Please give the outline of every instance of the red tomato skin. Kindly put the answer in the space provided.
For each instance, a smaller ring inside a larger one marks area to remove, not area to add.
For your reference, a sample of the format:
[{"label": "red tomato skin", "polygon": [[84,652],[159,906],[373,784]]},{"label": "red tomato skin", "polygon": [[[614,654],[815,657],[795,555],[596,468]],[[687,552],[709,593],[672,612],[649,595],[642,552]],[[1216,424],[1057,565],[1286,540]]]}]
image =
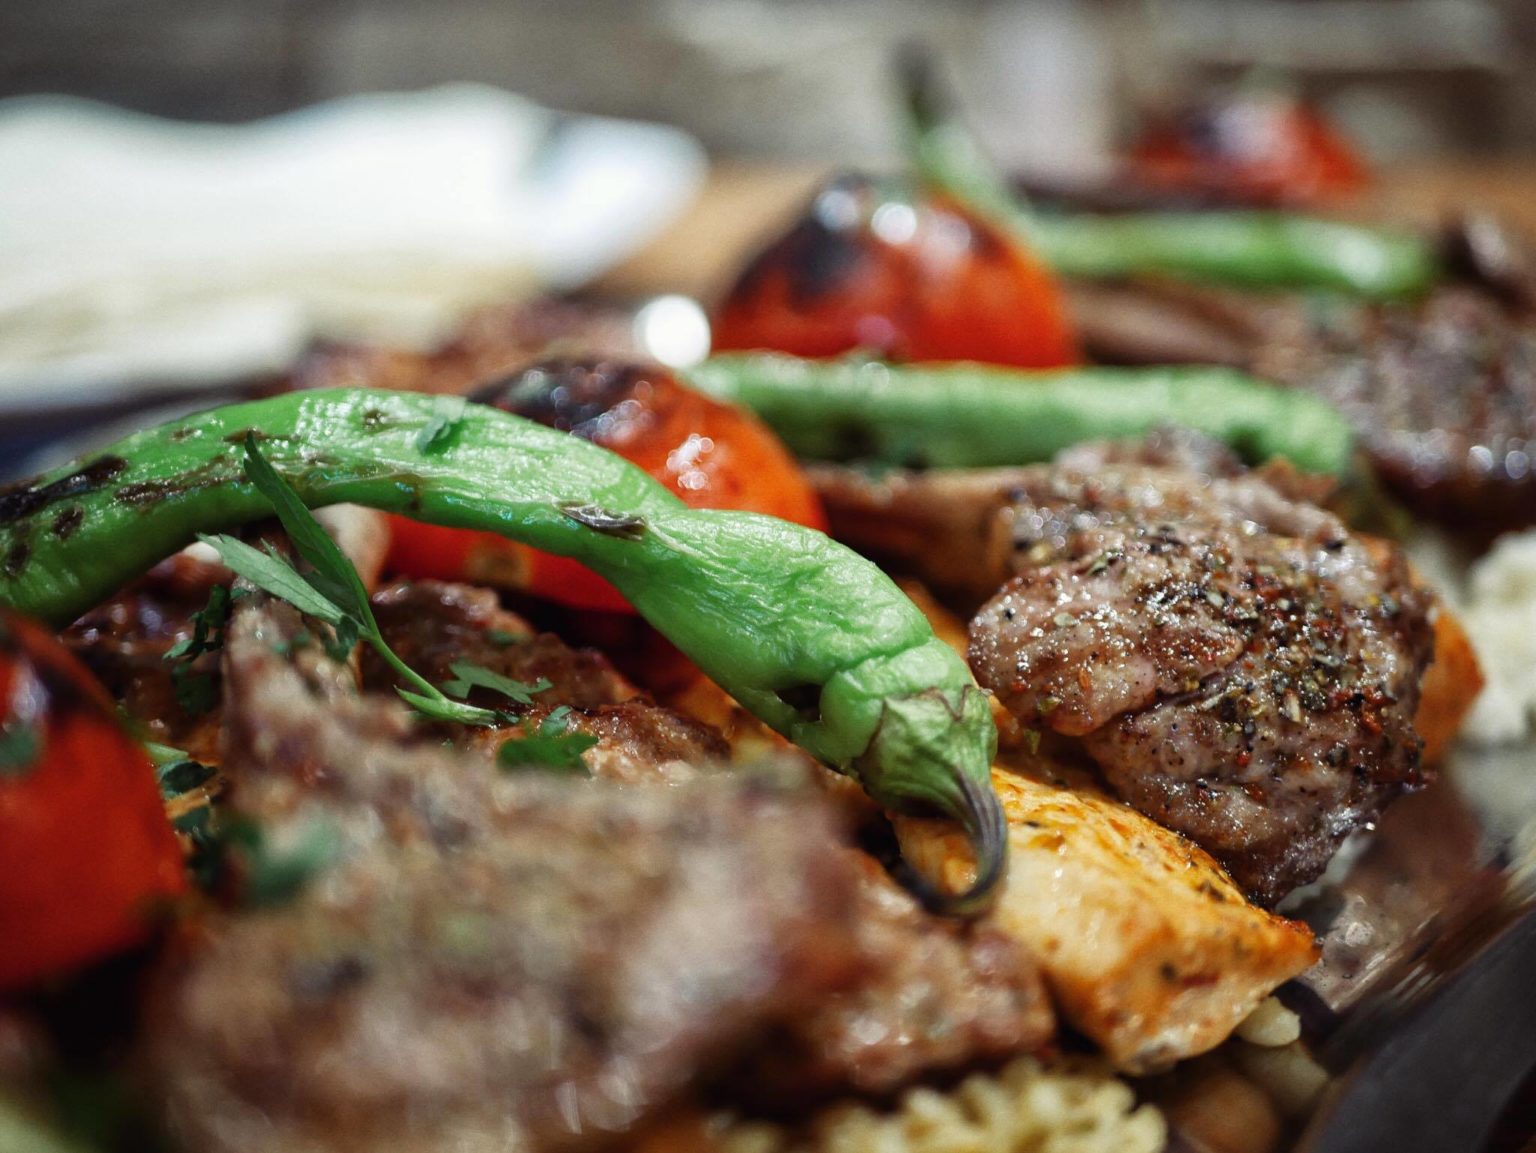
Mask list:
[{"label": "red tomato skin", "polygon": [[0,608],[0,725],[11,735],[26,731],[35,745],[35,757],[0,774],[0,943],[0,988],[16,988],[70,970],[144,941],[154,929],[157,911],[187,889],[182,850],[164,811],[152,763],[143,749],[122,730],[110,700],[86,669],[40,626]]},{"label": "red tomato skin", "polygon": [[1065,298],[1052,273],[1013,238],[947,199],[914,200],[897,189],[856,177],[844,177],[825,188],[791,230],[769,244],[746,268],[717,308],[711,324],[716,350],[772,350],[815,359],[861,350],[895,361],[973,361],[1037,368],[1075,364],[1081,358]]},{"label": "red tomato skin", "polygon": [[1285,92],[1264,90],[1214,96],[1149,125],[1131,152],[1132,170],[1145,182],[1190,191],[1227,195],[1248,203],[1320,205],[1354,196],[1369,184],[1368,168],[1346,138],[1314,108]]},{"label": "red tomato skin", "polygon": [[[759,512],[824,530],[827,524],[818,499],[788,450],[754,416],[685,387],[668,371],[659,367],[606,361],[547,361],[479,390],[472,398],[602,445],[625,457],[666,485],[691,507]],[[554,556],[492,534],[427,526],[394,516],[388,568],[403,575],[483,583],[529,592],[576,608],[629,613],[634,610],[613,586],[574,560]]]}]

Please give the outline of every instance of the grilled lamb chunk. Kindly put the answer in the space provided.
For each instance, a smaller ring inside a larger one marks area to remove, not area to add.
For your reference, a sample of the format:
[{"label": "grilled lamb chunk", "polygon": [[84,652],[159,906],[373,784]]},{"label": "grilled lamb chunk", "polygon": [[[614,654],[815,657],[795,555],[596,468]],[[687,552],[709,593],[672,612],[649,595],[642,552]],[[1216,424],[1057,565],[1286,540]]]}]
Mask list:
[{"label": "grilled lamb chunk", "polygon": [[273,850],[323,845],[325,864],[286,905],[214,916],[163,971],[151,1003],[147,1059],[177,1136],[189,1149],[251,1153],[449,1152],[583,1148],[603,1145],[680,1094],[701,1071],[733,1058],[766,1025],[849,978],[856,953],[848,918],[856,876],[836,848],[836,825],[819,795],[722,775],[668,788],[632,788],[601,781],[496,772],[483,760],[408,741],[409,721],[393,702],[355,694],[346,672],[309,647],[287,656],[299,625],[288,608],[257,602],[238,612],[226,649],[228,764],[239,814],[256,822]]},{"label": "grilled lamb chunk", "polygon": [[1536,524],[1536,283],[1531,256],[1485,219],[1459,228],[1447,250],[1448,265],[1462,280],[1437,288],[1420,302],[1365,303],[1312,300],[1293,294],[1257,294],[1147,282],[1072,287],[1074,313],[1091,356],[1117,364],[1216,363],[1242,367],[1258,376],[1319,394],[1346,413],[1374,467],[1394,494],[1414,511],[1462,532],[1485,536]]},{"label": "grilled lamb chunk", "polygon": [[[201,692],[185,696],[174,674],[183,665],[165,660],[174,645],[193,636],[195,615],[204,609],[215,586],[229,584],[234,577],[211,550],[199,544],[168,557],[142,577],[84,615],[64,633],[63,640],[88,665],[126,712],[153,740],[185,751],[198,760],[217,763],[220,725],[217,658],[208,654],[195,660],[194,672]],[[388,541],[384,514],[358,506],[342,505],[320,510],[316,516],[356,568],[367,587],[377,582]]]},{"label": "grilled lamb chunk", "polygon": [[[1014,503],[1035,472],[1028,468],[944,469],[922,472],[886,470],[877,477],[851,466],[811,464],[806,471],[827,512],[832,535],[894,571],[916,577],[958,611],[970,614],[1016,572]],[[1065,451],[1057,462],[1085,471],[1114,462],[1188,468],[1210,477],[1243,474],[1242,463],[1220,442],[1183,429],[1162,429],[1136,440],[1084,442]],[[1313,498],[1320,495],[1311,485],[1276,474],[1275,483]]]},{"label": "grilled lamb chunk", "polygon": [[1536,524],[1536,316],[1502,305],[1491,292],[1458,286],[1439,290],[1419,304],[1296,311],[1291,327],[1279,326],[1253,352],[1249,365],[1256,373],[1318,393],[1348,415],[1379,476],[1395,494],[1417,512],[1462,530],[1495,533]]},{"label": "grilled lamb chunk", "polygon": [[[644,697],[600,652],[572,648],[552,634],[537,634],[525,621],[501,608],[494,593],[483,589],[431,581],[399,582],[374,594],[373,607],[383,635],[399,656],[436,684],[453,678],[452,665],[464,661],[526,685],[548,680],[551,687],[534,695],[535,707],[521,710],[528,728],[537,729],[555,708],[565,709],[566,730],[596,737],[599,743],[584,754],[583,761],[593,776],[636,783],[683,779],[699,767],[723,764],[731,759],[731,748],[718,731]],[[526,733],[523,723],[496,729],[442,726],[462,747],[491,750]],[[388,693],[397,684],[393,670],[369,651],[362,662],[364,686]],[[470,693],[472,703],[493,708],[506,706],[508,701],[487,690],[477,689]]]},{"label": "grilled lamb chunk", "polygon": [[1401,554],[1389,547],[1369,547],[1330,514],[1285,495],[1259,474],[1215,478],[1181,469],[1109,464],[1086,468],[1055,465],[1021,470],[1010,507],[1017,573],[971,622],[971,662],[979,678],[1022,723],[1078,739],[1118,796],[1209,850],[1256,900],[1270,903],[1319,874],[1337,845],[1399,792],[1420,783],[1419,742],[1411,724],[1432,646],[1427,596],[1413,586]]},{"label": "grilled lamb chunk", "polygon": [[829,995],[781,1025],[725,1082],[731,1098],[769,1108],[796,1107],[849,1092],[886,1095],[920,1076],[1038,1049],[1053,1038],[1054,1018],[1037,964],[1024,947],[994,926],[945,921],[927,914],[871,857],[848,850],[862,874],[851,922],[858,940],[860,978],[852,987]]},{"label": "grilled lamb chunk", "polygon": [[[1052,1036],[1053,1021],[1035,963],[1025,950],[993,931],[969,929],[927,914],[868,856],[849,847],[828,847],[845,855],[860,879],[849,921],[857,940],[858,978],[847,988],[799,1007],[727,1085],[734,1098],[773,1108],[854,1090],[885,1093],[925,1072],[1034,1049]],[[396,651],[430,678],[446,678],[454,661],[467,660],[514,679],[553,681],[529,715],[536,725],[552,705],[571,706],[570,728],[600,738],[584,759],[593,776],[634,784],[658,784],[690,779],[704,766],[728,761],[731,752],[717,730],[644,699],[599,653],[569,648],[550,634],[535,637],[525,622],[500,608],[494,595],[482,589],[423,581],[394,585],[375,595],[374,608],[382,629]],[[491,747],[520,736],[520,731],[473,729],[457,734],[468,746]],[[364,660],[377,688],[389,687],[388,670]],[[489,695],[475,701],[493,706],[498,702]]]}]

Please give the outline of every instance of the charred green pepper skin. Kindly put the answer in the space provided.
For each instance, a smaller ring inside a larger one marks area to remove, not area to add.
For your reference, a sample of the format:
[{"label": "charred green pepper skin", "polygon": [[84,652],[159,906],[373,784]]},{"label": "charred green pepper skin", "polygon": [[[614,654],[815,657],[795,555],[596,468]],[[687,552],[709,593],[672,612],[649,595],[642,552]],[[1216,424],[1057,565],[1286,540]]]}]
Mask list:
[{"label": "charred green pepper skin", "polygon": [[801,456],[827,460],[867,460],[901,467],[990,467],[1046,461],[1065,448],[1085,440],[1137,437],[1164,426],[1188,427],[1222,441],[1252,463],[1283,456],[1303,471],[1343,476],[1351,469],[1353,435],[1344,417],[1325,402],[1305,392],[1276,387],[1229,369],[1200,367],[1019,370],[968,364],[894,366],[862,360],[810,361],[781,355],[722,355],[686,371],[686,379],[708,393],[753,409]]},{"label": "charred green pepper skin", "polygon": [[1006,844],[1002,813],[989,782],[996,737],[987,702],[962,659],[934,636],[920,610],[877,568],[820,533],[758,514],[690,509],[647,474],[603,448],[482,405],[466,405],[447,432],[421,437],[442,421],[433,396],[372,390],[323,390],[224,407],[135,434],[84,461],[0,492],[0,602],[61,626],[196,537],[272,516],[272,507],[244,475],[242,444],[254,432],[263,455],[309,507],[352,502],[447,526],[491,531],[586,564],[615,585],[645,618],[754,714],[828,765],[856,776],[875,800],[893,811],[938,811],[963,823],[977,847],[980,879],[967,894],[923,894],[944,911],[970,913],[984,906],[1002,872]]}]

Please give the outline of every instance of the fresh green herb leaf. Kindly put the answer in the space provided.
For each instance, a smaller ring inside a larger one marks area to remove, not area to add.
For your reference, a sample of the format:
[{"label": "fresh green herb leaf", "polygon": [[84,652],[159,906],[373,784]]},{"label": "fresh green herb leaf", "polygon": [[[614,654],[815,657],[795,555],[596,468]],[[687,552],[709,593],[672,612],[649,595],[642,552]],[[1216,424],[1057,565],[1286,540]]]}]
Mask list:
[{"label": "fresh green herb leaf", "polygon": [[[375,618],[366,589],[355,568],[284,479],[261,454],[253,434],[245,439],[245,469],[254,486],[270,501],[295,551],[313,570],[303,575],[274,553],[265,554],[229,537],[203,538],[215,547],[231,569],[304,612],[331,625],[336,631],[335,643],[327,646],[332,656],[341,660],[359,640],[365,640],[410,688],[399,690],[401,697],[429,719],[488,726],[505,722],[504,714],[454,701],[410,667],[386,644]],[[244,569],[231,561],[232,555]]]},{"label": "fresh green herb leaf", "polygon": [[454,438],[462,421],[467,399],[461,396],[441,395],[434,400],[432,415],[417,436],[414,444],[419,452],[427,454],[446,448]]},{"label": "fresh green herb leaf", "polygon": [[504,769],[533,768],[585,774],[588,770],[582,754],[600,742],[597,737],[582,733],[569,731],[569,708],[563,706],[545,717],[536,731],[529,720],[521,725],[525,735],[518,739],[505,741],[498,751],[498,762]]},{"label": "fresh green herb leaf", "polygon": [[163,799],[171,800],[184,795],[205,784],[217,774],[217,769],[184,756],[183,758],[160,766],[157,770],[157,778]]},{"label": "fresh green herb leaf", "polygon": [[248,434],[245,443],[245,471],[252,483],[271,503],[296,552],[314,568],[316,579],[311,582],[332,603],[356,616],[362,622],[371,623],[372,617],[367,591],[355,568],[291,487],[260,453],[253,435]]},{"label": "fresh green herb leaf", "polygon": [[32,768],[41,757],[43,745],[42,735],[35,725],[23,723],[13,727],[0,725],[0,777],[19,777]]},{"label": "fresh green herb leaf", "polygon": [[231,536],[199,534],[198,539],[214,548],[225,565],[241,577],[274,596],[292,605],[301,612],[335,626],[347,618],[346,611],[318,591],[284,560],[267,554]]},{"label": "fresh green herb leaf", "polygon": [[207,673],[195,672],[183,665],[172,671],[173,692],[178,705],[189,716],[202,716],[210,712],[218,703],[219,697],[218,688],[213,676]]},{"label": "fresh green herb leaf", "polygon": [[496,647],[503,648],[522,643],[529,639],[528,634],[511,631],[506,629],[493,628],[486,631],[484,635],[486,640]]},{"label": "fresh green herb leaf", "polygon": [[186,713],[193,716],[205,714],[217,703],[217,689],[212,676],[195,668],[197,657],[221,648],[232,605],[231,589],[223,585],[215,585],[210,591],[207,604],[192,616],[193,632],[172,646],[166,653],[164,659],[175,662],[171,675],[176,701]]},{"label": "fresh green herb leaf", "polygon": [[532,705],[532,696],[552,687],[552,682],[545,677],[531,683],[513,679],[471,662],[459,661],[449,665],[455,679],[443,682],[442,690],[450,696],[466,699],[473,688],[484,688],[500,695],[521,706]]},{"label": "fresh green herb leaf", "polygon": [[225,823],[220,835],[226,853],[237,854],[241,862],[244,881],[242,895],[247,906],[259,908],[285,904],[293,899],[322,871],[336,860],[335,831],[325,822],[315,821],[301,831],[292,844],[280,847],[273,844],[265,829],[251,818],[236,816]]},{"label": "fresh green herb leaf", "polygon": [[[348,616],[332,628],[330,635],[321,637],[327,654],[338,663],[346,662],[362,637],[364,626],[353,617]],[[295,646],[302,647],[309,642],[310,638],[307,633],[302,631],[294,635],[293,642]]]},{"label": "fresh green herb leaf", "polygon": [[452,700],[440,694],[432,696],[397,687],[396,692],[406,703],[428,720],[485,727],[498,726],[511,719],[505,714]]}]

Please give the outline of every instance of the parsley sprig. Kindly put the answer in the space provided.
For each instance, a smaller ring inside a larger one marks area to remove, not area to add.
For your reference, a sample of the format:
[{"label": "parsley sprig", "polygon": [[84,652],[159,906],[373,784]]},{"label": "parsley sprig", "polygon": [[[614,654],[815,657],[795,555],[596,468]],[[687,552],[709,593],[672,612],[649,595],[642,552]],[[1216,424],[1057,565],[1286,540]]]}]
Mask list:
[{"label": "parsley sprig", "polygon": [[589,772],[582,755],[599,742],[599,738],[588,734],[569,731],[571,708],[563,705],[551,711],[537,728],[526,718],[522,723],[523,736],[519,739],[504,741],[498,751],[498,762],[503,768],[514,769],[533,766],[541,768],[577,773]]},{"label": "parsley sprig", "polygon": [[193,632],[175,643],[164,655],[165,660],[172,663],[171,677],[176,701],[189,716],[197,716],[207,713],[217,701],[217,690],[214,679],[210,674],[197,670],[195,663],[199,656],[221,649],[233,601],[230,587],[217,584],[211,588],[206,606],[192,616]]},{"label": "parsley sprig", "polygon": [[[407,665],[385,641],[374,615],[365,586],[353,565],[291,488],[261,454],[253,435],[246,435],[244,469],[252,484],[269,500],[297,555],[306,566],[302,571],[274,550],[263,551],[228,535],[198,537],[216,550],[227,567],[254,585],[334,629],[333,655],[347,653],[360,640],[367,643],[409,687],[397,687],[398,695],[421,714],[433,720],[479,726],[498,726],[509,719],[503,711],[483,708],[454,699]],[[467,679],[455,670],[460,682]]]}]

